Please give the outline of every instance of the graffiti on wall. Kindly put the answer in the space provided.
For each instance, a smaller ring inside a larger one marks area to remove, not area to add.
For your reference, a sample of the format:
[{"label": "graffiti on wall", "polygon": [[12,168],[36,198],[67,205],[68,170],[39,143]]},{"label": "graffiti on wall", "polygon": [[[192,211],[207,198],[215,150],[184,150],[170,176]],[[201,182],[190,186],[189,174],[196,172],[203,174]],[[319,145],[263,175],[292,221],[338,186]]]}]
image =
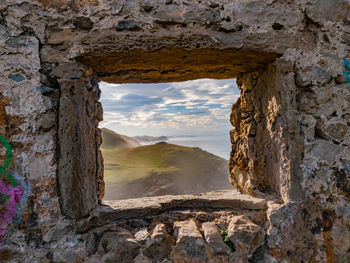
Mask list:
[{"label": "graffiti on wall", "polygon": [[345,82],[350,82],[350,61],[348,60],[344,60],[344,67],[345,65],[344,76]]},{"label": "graffiti on wall", "polygon": [[18,183],[16,179],[8,169],[12,159],[12,150],[10,144],[4,137],[0,136],[0,147],[3,145],[5,158],[3,162],[0,162],[0,247],[3,243],[7,227],[11,225],[15,216],[16,212],[16,207],[20,202],[23,193],[23,189]]}]

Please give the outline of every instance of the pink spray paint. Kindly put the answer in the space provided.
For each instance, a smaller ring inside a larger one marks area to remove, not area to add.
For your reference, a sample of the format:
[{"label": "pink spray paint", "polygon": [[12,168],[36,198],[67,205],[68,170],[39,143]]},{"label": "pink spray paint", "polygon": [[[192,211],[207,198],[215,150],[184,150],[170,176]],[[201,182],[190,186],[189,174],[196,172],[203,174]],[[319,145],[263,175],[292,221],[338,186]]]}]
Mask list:
[{"label": "pink spray paint", "polygon": [[13,223],[13,219],[16,213],[16,206],[20,201],[23,193],[23,189],[19,186],[18,186],[16,181],[10,174],[6,174],[6,169],[10,164],[12,157],[12,150],[10,145],[8,141],[4,138],[0,136],[0,143],[4,144],[7,153],[6,157],[6,161],[4,165],[0,167],[0,174],[4,174],[11,182],[12,184],[7,185],[2,181],[0,179],[0,193],[5,196],[9,196],[8,197],[5,202],[6,205],[4,211],[0,215],[0,248],[3,243],[6,231],[7,228]]}]

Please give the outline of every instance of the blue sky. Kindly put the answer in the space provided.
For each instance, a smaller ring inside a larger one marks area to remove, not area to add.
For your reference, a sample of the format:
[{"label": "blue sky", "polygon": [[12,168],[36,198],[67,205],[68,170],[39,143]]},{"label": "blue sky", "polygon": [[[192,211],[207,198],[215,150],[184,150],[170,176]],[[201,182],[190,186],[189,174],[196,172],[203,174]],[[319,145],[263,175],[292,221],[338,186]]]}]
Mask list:
[{"label": "blue sky", "polygon": [[100,87],[102,91],[101,101],[104,109],[104,121],[100,123],[100,127],[106,127],[115,131],[129,136],[142,135],[150,135],[155,136],[166,135],[170,136],[183,135],[227,135],[232,128],[229,119],[232,104],[238,99],[240,93],[237,87],[235,79],[223,80],[201,79],[191,81],[155,84],[111,84],[100,81]]}]

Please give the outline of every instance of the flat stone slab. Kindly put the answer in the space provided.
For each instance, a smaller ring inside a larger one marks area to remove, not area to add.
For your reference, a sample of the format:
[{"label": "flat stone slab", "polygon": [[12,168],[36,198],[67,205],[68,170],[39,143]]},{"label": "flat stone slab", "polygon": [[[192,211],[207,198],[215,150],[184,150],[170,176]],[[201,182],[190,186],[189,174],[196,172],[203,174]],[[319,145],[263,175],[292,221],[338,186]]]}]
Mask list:
[{"label": "flat stone slab", "polygon": [[[265,199],[256,198],[248,195],[242,194],[234,190],[222,190],[220,191],[214,191],[195,196],[197,195],[168,195],[152,197],[147,197],[131,199],[119,200],[103,201],[101,206],[96,209],[96,212],[101,213],[122,213],[126,215],[121,217],[124,218],[129,217],[129,211],[131,217],[148,214],[155,212],[161,212],[169,210],[184,208],[191,208],[195,209],[200,208],[229,209],[264,210],[267,203]],[[136,215],[133,211],[137,211]]]},{"label": "flat stone slab", "polygon": [[100,226],[109,222],[122,219],[135,218],[143,218],[141,217],[156,215],[166,211],[181,209],[205,209],[227,209],[258,210],[264,210],[267,205],[267,200],[246,195],[233,190],[221,190],[219,191],[214,191],[198,195],[169,195],[121,200],[103,201],[94,211],[90,217],[79,221],[78,224],[78,231],[89,228],[92,226]]}]

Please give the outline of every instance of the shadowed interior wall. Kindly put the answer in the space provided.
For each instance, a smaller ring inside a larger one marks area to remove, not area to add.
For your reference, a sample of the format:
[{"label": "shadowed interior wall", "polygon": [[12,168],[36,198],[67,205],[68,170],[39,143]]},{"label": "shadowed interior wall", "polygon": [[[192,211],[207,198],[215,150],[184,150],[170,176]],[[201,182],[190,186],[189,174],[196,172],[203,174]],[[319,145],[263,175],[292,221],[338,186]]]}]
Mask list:
[{"label": "shadowed interior wall", "polygon": [[255,73],[242,75],[238,79],[237,83],[242,92],[240,99],[232,106],[231,121],[234,128],[231,132],[232,151],[230,161],[231,183],[240,191],[256,195],[267,193],[280,196],[286,201],[291,200],[302,200],[302,195],[300,187],[301,174],[300,165],[303,147],[302,137],[298,134],[297,118],[296,87],[294,83],[294,73],[280,70],[288,68],[292,71],[292,64],[278,59],[275,63],[270,64],[268,68]]},{"label": "shadowed interior wall", "polygon": [[102,119],[102,107],[99,101],[100,96],[100,92],[97,81],[91,78],[86,70],[74,64],[64,64],[56,67],[51,74],[55,75],[60,86],[59,101],[58,145],[59,145],[57,178],[62,212],[71,217],[75,218],[85,216],[96,206],[104,192],[103,183],[103,166],[101,154],[99,149],[101,142],[100,130],[98,128],[98,124]]}]

